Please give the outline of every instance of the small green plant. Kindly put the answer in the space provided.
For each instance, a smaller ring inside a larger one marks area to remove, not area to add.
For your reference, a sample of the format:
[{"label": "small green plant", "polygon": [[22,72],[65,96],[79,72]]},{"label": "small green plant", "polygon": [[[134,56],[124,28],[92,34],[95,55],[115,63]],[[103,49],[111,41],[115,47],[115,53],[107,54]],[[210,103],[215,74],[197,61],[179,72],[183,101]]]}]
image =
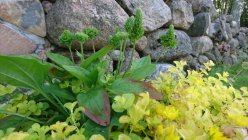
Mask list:
[{"label": "small green plant", "polygon": [[131,67],[132,61],[133,61],[134,53],[136,46],[136,45],[139,40],[144,35],[144,31],[142,17],[142,13],[141,9],[137,9],[135,13],[135,16],[133,16],[129,17],[125,24],[125,28],[127,33],[129,33],[129,38],[131,42],[133,49],[132,47],[132,51],[131,58],[127,69],[128,71]]},{"label": "small green plant", "polygon": [[90,37],[86,34],[82,32],[77,32],[75,35],[75,39],[80,43],[81,53],[80,57],[81,55],[80,59],[81,57],[81,60],[84,60],[84,52],[83,45],[89,38]]},{"label": "small green plant", "polygon": [[160,54],[156,61],[156,63],[158,62],[161,56],[161,54],[162,56],[164,52],[165,53],[167,48],[175,48],[177,44],[175,37],[175,35],[174,26],[172,25],[171,24],[167,32],[164,34],[160,36],[160,43],[162,46]]},{"label": "small green plant", "polygon": [[93,41],[92,42],[93,46],[92,45],[94,53],[95,53],[95,48],[93,39],[99,35],[100,34],[99,30],[98,30],[94,27],[88,27],[83,30],[83,31],[87,36],[88,34],[89,39]]},{"label": "small green plant", "polygon": [[65,30],[61,35],[59,38],[60,43],[63,45],[64,45],[69,48],[70,53],[71,57],[71,60],[74,61],[73,56],[72,49],[72,45],[74,38],[74,36],[72,32],[68,30]]}]

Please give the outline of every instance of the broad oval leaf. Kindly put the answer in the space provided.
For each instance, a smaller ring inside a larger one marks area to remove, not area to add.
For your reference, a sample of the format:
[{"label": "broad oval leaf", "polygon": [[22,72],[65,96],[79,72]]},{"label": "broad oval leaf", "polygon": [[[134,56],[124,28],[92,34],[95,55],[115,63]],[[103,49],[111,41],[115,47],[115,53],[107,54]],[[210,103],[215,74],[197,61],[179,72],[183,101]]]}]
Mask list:
[{"label": "broad oval leaf", "polygon": [[134,61],[132,64],[131,69],[134,70],[132,69],[137,69],[147,65],[150,65],[151,64],[151,60],[150,56],[145,56],[147,57],[143,57]]},{"label": "broad oval leaf", "polygon": [[157,100],[163,100],[164,98],[163,94],[159,92],[156,88],[153,87],[151,83],[143,81],[132,80],[133,83],[138,83],[142,85],[143,90],[144,90],[149,93],[150,98]]},{"label": "broad oval leaf", "polygon": [[110,103],[109,98],[106,92],[101,88],[94,88],[92,89],[86,93],[82,93],[77,96],[77,100],[78,100],[80,106],[84,107],[84,111],[83,111],[86,116],[96,123],[102,126],[108,126],[110,122]]},{"label": "broad oval leaf", "polygon": [[128,77],[134,80],[142,80],[146,78],[146,77],[151,75],[156,69],[156,65],[152,64],[148,64],[150,65],[146,65],[139,68],[133,70],[128,73],[127,76]]},{"label": "broad oval leaf", "polygon": [[6,83],[12,85],[31,89],[40,90],[41,84],[42,86],[48,74],[49,69],[53,66],[49,64],[41,61],[36,58],[32,57],[18,56],[0,56],[0,62],[1,66],[0,71],[0,82]]},{"label": "broad oval leaf", "polygon": [[123,94],[130,93],[134,94],[138,94],[142,92],[144,92],[144,90],[142,86],[143,85],[139,83],[135,83],[131,81],[128,79],[119,78],[115,80],[112,84],[107,87],[107,90],[112,94],[118,95]]}]

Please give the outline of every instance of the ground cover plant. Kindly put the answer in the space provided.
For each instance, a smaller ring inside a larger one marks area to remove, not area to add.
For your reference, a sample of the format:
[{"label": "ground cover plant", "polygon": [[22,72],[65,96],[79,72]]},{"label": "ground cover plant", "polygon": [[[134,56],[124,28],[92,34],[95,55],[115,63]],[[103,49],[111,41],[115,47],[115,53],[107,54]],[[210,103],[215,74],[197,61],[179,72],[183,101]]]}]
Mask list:
[{"label": "ground cover plant", "polygon": [[[149,82],[144,81],[155,69],[155,65],[151,63],[151,58],[147,56],[132,62],[133,54],[131,58],[128,68],[123,70],[123,55],[129,40],[134,50],[137,42],[143,36],[144,32],[142,25],[142,15],[140,10],[137,10],[135,16],[128,19],[125,25],[125,31],[122,31],[117,27],[114,35],[110,36],[109,44],[89,57],[84,58],[83,46],[85,42],[97,36],[99,33],[95,28],[91,27],[79,32],[74,33],[67,30],[63,32],[59,39],[62,45],[66,45],[71,53],[73,41],[77,41],[81,47],[81,51],[76,53],[80,59],[79,63],[75,61],[72,54],[70,59],[58,54],[50,53],[47,54],[52,63],[42,61],[32,56],[0,56],[0,62],[4,67],[0,69],[0,103],[0,139],[7,140],[44,140],[48,139],[61,140],[82,140],[86,139],[95,140],[113,139],[114,140],[143,140],[156,139],[154,140],[205,139],[219,140],[224,139],[244,139],[240,129],[248,129],[248,123],[247,111],[248,107],[248,91],[247,87],[236,89],[226,84],[228,81],[228,73],[219,73],[217,77],[207,76],[211,68],[214,64],[211,62],[205,64],[205,68],[199,72],[195,71],[182,71],[186,62],[175,62],[176,66],[169,69],[170,74],[161,73],[161,77]],[[106,67],[108,62],[100,59],[113,49],[120,49],[121,53],[117,68],[114,73],[108,73]],[[166,38],[166,36],[171,36],[171,31],[169,35],[163,35],[160,41],[168,47],[174,46],[173,40]],[[171,41],[173,45],[167,45],[166,40]]]}]

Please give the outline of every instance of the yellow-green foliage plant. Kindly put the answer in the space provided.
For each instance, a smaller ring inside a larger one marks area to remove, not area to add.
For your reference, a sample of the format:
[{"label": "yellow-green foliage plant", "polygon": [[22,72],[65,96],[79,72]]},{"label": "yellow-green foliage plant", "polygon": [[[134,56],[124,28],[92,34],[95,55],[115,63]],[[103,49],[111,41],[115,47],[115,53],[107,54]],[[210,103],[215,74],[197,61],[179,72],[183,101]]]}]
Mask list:
[{"label": "yellow-green foliage plant", "polygon": [[112,107],[116,112],[125,111],[127,112],[119,118],[119,122],[124,125],[122,130],[116,135],[114,139],[121,139],[121,137],[125,137],[125,139],[132,139],[137,136],[141,139],[170,140],[177,140],[181,139],[190,140],[215,140],[238,139],[244,139],[245,136],[242,135],[240,128],[247,130],[248,126],[248,119],[247,115],[248,103],[248,88],[244,87],[239,90],[225,84],[223,84],[228,82],[228,73],[225,72],[222,74],[217,73],[218,78],[210,77],[206,77],[207,73],[214,64],[211,62],[205,64],[205,69],[203,69],[199,72],[195,71],[187,71],[187,74],[183,72],[183,68],[186,63],[184,62],[176,62],[176,67],[169,68],[169,73],[161,73],[161,77],[153,81],[153,85],[165,95],[164,101],[160,102],[149,98],[149,93],[145,93],[138,95],[134,101],[132,97],[126,95],[116,96]]}]

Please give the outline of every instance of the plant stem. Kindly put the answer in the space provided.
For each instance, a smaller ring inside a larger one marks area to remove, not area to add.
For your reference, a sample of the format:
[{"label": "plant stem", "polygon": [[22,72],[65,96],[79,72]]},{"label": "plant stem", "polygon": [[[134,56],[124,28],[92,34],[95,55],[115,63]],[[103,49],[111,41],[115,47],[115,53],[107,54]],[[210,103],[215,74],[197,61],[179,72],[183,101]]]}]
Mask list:
[{"label": "plant stem", "polygon": [[123,66],[123,61],[124,63],[123,56],[125,55],[126,47],[126,43],[128,42],[125,41],[122,53],[122,60],[120,66],[120,74]]},{"label": "plant stem", "polygon": [[128,67],[126,71],[130,70],[131,68],[132,63],[134,56],[135,49],[136,47],[136,43],[133,43],[132,46],[133,46],[132,50],[131,57]]},{"label": "plant stem", "polygon": [[0,110],[0,113],[5,114],[12,115],[24,118],[38,123],[43,124],[45,123],[41,121],[40,120],[29,117],[18,113],[4,110]]},{"label": "plant stem", "polygon": [[95,50],[94,41],[92,39],[93,49],[94,54],[95,54]]},{"label": "plant stem", "polygon": [[84,56],[83,43],[81,41],[80,45],[81,49],[81,53],[82,57],[81,60],[83,61],[84,60]]},{"label": "plant stem", "polygon": [[122,59],[123,51],[123,43],[122,41],[120,48],[120,53],[118,61],[117,70],[116,76],[118,74],[120,74],[120,70],[121,68],[120,67]]},{"label": "plant stem", "polygon": [[71,58],[74,63],[74,61],[73,56],[71,48],[71,44],[69,47],[69,49]]}]

